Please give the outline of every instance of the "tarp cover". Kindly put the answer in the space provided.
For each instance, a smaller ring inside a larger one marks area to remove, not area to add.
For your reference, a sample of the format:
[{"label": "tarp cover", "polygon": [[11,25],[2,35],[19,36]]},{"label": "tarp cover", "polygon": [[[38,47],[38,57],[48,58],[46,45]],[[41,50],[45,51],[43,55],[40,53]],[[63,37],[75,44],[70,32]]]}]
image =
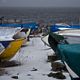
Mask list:
[{"label": "tarp cover", "polygon": [[72,28],[75,29],[73,28],[80,29],[80,25],[68,25],[70,26],[66,25],[67,26],[59,25],[51,25],[50,28],[51,31],[54,32],[61,30],[58,28],[69,28],[67,29]]},{"label": "tarp cover", "polygon": [[33,22],[32,23],[28,23],[16,24],[0,24],[0,27],[19,27],[26,28],[37,29],[39,25],[37,23]]}]

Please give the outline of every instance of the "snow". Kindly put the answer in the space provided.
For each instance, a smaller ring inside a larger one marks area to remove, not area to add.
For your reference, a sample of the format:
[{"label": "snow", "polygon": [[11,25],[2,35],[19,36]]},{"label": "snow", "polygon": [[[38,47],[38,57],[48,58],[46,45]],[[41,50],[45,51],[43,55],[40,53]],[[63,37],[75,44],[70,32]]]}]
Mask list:
[{"label": "snow", "polygon": [[[16,80],[12,78],[12,76],[18,76],[18,79],[17,80],[60,80],[52,77],[48,77],[47,74],[49,74],[51,71],[51,63],[49,62],[45,62],[47,61],[47,57],[48,55],[53,53],[52,49],[48,49],[49,47],[44,45],[44,43],[42,42],[40,37],[35,37],[37,38],[30,38],[30,41],[29,45],[25,46],[27,47],[22,47],[14,57],[12,60],[15,60],[21,62],[22,65],[14,67],[8,67],[4,69],[7,71],[7,74],[5,74],[2,76],[0,76],[0,80]],[[71,80],[69,74],[65,72],[64,74],[66,77],[66,79],[64,80]],[[33,70],[36,69],[36,71]]]},{"label": "snow", "polygon": [[[16,28],[8,27],[10,28],[6,27],[0,27],[0,41],[7,40],[5,41],[10,40],[15,40],[13,39],[13,35],[14,35],[19,32],[22,28],[18,27],[20,28]],[[5,31],[5,32],[4,33],[4,31]]]}]

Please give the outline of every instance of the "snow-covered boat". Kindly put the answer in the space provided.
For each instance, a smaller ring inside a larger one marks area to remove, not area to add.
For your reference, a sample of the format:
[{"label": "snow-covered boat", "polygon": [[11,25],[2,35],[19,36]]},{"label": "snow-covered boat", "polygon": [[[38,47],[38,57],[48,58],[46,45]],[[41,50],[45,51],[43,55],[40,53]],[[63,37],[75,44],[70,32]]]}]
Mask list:
[{"label": "snow-covered boat", "polygon": [[20,48],[23,44],[24,46],[26,42],[30,33],[31,29],[36,29],[37,27],[38,26],[34,23],[30,23],[32,24],[1,24],[0,27],[0,60],[2,61],[11,59],[16,53]]},{"label": "snow-covered boat", "polygon": [[14,40],[13,37],[13,36],[22,30],[22,28],[17,27],[19,28],[9,27],[0,27],[0,41],[7,40]]},{"label": "snow-covered boat", "polygon": [[68,29],[70,30],[66,30],[58,31],[57,34],[64,36],[64,37],[68,43],[73,44],[75,43],[78,44],[80,43],[80,29]]},{"label": "snow-covered boat", "polygon": [[25,29],[23,28],[20,32],[16,33],[13,37],[15,39],[24,38],[24,41],[22,46],[28,45],[27,44],[29,41],[29,37],[31,30],[32,29]]}]

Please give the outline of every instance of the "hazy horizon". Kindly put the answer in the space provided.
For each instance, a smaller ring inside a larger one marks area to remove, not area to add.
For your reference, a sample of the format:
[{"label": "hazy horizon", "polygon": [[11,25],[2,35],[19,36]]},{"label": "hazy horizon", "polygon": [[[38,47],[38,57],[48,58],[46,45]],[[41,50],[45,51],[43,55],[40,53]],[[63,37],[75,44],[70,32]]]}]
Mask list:
[{"label": "hazy horizon", "polygon": [[25,7],[17,6],[19,7],[14,6],[10,6],[10,7],[9,6],[5,7],[6,6],[0,6],[0,8],[64,8],[68,9],[66,8],[70,9],[68,8],[78,8],[79,10],[80,7],[65,7],[67,6],[63,7],[38,7],[40,6],[36,7],[37,6],[31,7],[29,6]]},{"label": "hazy horizon", "polygon": [[16,0],[18,1],[14,0],[0,0],[0,7],[80,7],[80,0]]},{"label": "hazy horizon", "polygon": [[64,7],[60,8],[62,7],[56,8],[51,7],[45,8],[38,7],[40,8],[36,7],[37,8],[31,7],[12,7],[14,8],[10,7],[2,8],[0,6],[0,17],[4,16],[6,18],[15,18],[22,19],[25,21],[23,22],[30,21],[40,21],[41,20],[45,22],[45,23],[52,22],[50,23],[59,22],[68,21],[66,22],[71,23],[78,24],[80,19],[79,20],[80,16],[80,8],[62,8]]}]

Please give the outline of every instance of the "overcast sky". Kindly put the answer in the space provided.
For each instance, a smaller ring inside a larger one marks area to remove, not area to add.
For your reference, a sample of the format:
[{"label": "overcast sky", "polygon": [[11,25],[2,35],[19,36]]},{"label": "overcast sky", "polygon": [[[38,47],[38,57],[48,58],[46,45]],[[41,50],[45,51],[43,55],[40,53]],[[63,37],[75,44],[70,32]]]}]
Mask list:
[{"label": "overcast sky", "polygon": [[80,0],[0,0],[0,8],[1,6],[6,7],[6,6],[9,7],[80,7]]}]

